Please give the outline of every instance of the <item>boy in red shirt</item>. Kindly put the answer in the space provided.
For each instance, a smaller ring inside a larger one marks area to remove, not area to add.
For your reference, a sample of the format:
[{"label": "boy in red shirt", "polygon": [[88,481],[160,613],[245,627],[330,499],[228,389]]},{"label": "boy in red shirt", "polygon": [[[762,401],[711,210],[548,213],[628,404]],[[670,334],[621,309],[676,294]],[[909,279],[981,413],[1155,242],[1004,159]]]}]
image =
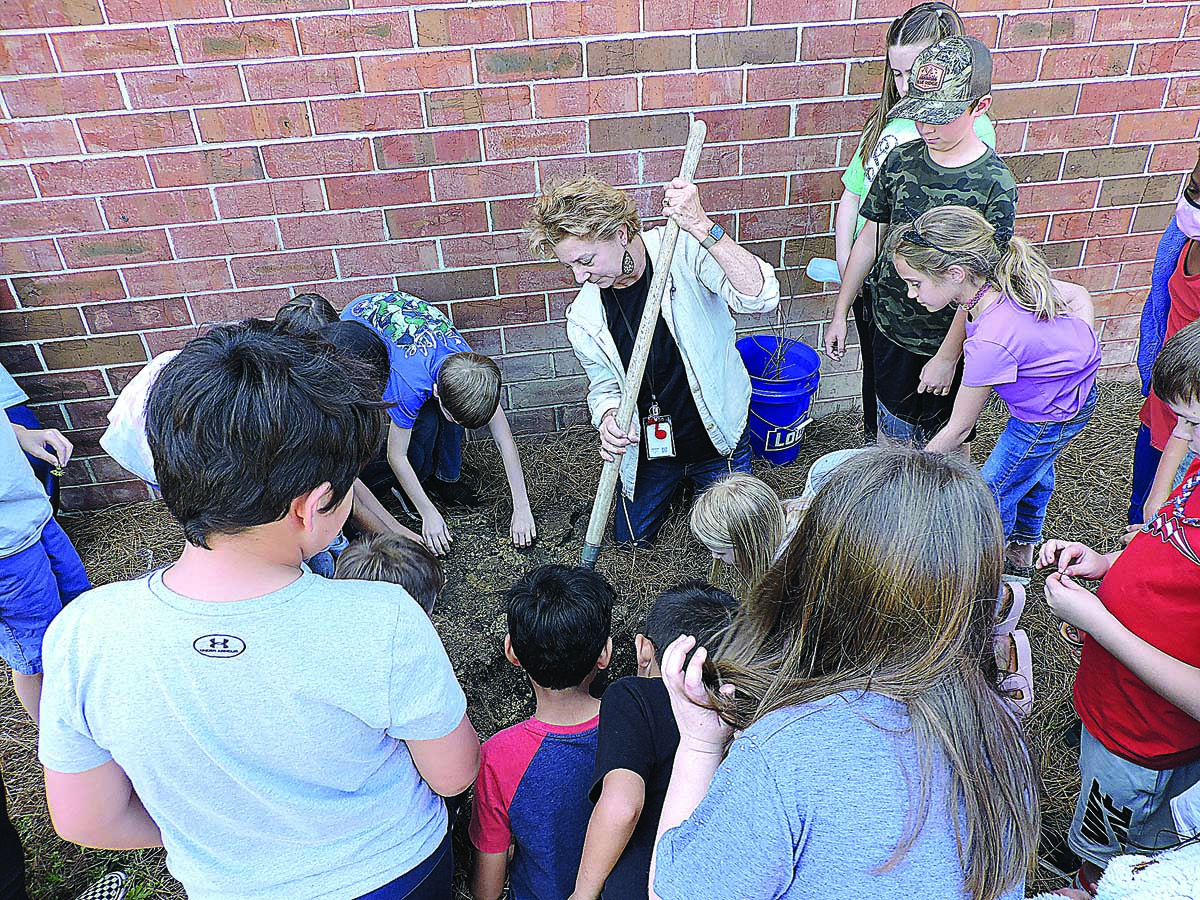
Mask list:
[{"label": "boy in red shirt", "polygon": [[[1177,844],[1169,801],[1200,780],[1200,722],[1158,694],[1090,636],[1085,641],[1074,690],[1075,707],[1083,723],[1080,752],[1081,790],[1068,843],[1083,860],[1079,883],[1090,891],[1109,859],[1121,853],[1151,850]],[[1082,591],[1072,577],[1103,579],[1097,594],[1108,611],[1128,629],[1152,647],[1191,666],[1200,666],[1200,483],[1200,462],[1192,463],[1181,486],[1124,549],[1104,556],[1081,544],[1052,540],[1042,546],[1039,563],[1058,570],[1047,579],[1047,598],[1061,592]],[[1174,435],[1200,449],[1200,321],[1183,328],[1165,346],[1153,368],[1153,388],[1178,418]]]}]

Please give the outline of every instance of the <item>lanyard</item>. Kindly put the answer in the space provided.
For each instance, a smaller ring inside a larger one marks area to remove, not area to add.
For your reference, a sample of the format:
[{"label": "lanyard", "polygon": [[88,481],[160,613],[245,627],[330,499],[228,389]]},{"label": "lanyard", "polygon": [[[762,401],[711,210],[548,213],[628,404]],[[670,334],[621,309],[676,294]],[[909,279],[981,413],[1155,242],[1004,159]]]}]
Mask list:
[{"label": "lanyard", "polygon": [[[633,326],[614,288],[606,288],[601,290],[607,292],[625,325],[632,343],[636,345],[637,331]],[[651,393],[652,404],[657,405],[657,389],[654,377],[655,364],[654,359],[654,340],[652,334],[645,372],[645,378]],[[645,307],[645,301],[648,297],[648,289],[649,283],[652,278],[652,267],[648,258],[642,278],[647,281],[647,294],[643,301],[643,314]],[[655,332],[660,324],[655,322]]]}]

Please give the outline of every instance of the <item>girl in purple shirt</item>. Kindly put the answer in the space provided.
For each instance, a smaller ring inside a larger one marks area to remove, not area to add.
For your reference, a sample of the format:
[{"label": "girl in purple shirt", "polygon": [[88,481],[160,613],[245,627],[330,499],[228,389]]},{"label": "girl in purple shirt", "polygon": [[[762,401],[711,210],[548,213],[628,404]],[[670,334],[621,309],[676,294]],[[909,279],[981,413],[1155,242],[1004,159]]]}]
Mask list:
[{"label": "girl in purple shirt", "polygon": [[907,229],[897,229],[889,239],[894,264],[914,300],[933,312],[953,303],[966,313],[964,376],[949,422],[926,446],[927,451],[950,452],[959,449],[975,425],[992,389],[1008,404],[1011,417],[981,473],[998,501],[1007,542],[1006,567],[1020,575],[1030,572],[1034,546],[1041,541],[1046,509],[1054,488],[1054,463],[1067,444],[1087,425],[1096,403],[1095,380],[1101,357],[1090,296],[1082,287],[1053,279],[1044,258],[1026,239],[1015,237],[1005,246],[997,246],[993,227],[976,211],[958,206],[946,206],[926,211]]}]

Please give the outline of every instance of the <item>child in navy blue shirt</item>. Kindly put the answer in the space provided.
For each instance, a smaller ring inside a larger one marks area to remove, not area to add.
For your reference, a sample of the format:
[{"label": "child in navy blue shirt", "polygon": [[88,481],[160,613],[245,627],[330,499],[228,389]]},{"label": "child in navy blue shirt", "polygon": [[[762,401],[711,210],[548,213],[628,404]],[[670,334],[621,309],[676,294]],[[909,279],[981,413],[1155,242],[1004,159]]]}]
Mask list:
[{"label": "child in navy blue shirt", "polygon": [[510,874],[512,900],[562,900],[570,894],[579,865],[590,810],[587,801],[597,743],[599,703],[588,691],[595,676],[610,663],[613,590],[602,576],[588,569],[550,565],[534,570],[514,584],[507,596],[508,633],[504,644],[506,658],[529,675],[536,701],[535,716],[496,734],[483,745],[469,833],[475,850],[470,892],[476,900],[497,900],[503,892],[506,874]]},{"label": "child in navy blue shirt", "polygon": [[733,596],[702,581],[691,581],[664,592],[653,604],[646,618],[645,633],[635,636],[639,677],[620,678],[605,691],[600,713],[598,747],[590,796],[595,806],[589,824],[572,900],[645,900],[648,895],[649,870],[655,835],[679,740],[679,735],[659,666],[662,651],[681,635],[692,634],[701,645],[715,646],[738,608]]}]

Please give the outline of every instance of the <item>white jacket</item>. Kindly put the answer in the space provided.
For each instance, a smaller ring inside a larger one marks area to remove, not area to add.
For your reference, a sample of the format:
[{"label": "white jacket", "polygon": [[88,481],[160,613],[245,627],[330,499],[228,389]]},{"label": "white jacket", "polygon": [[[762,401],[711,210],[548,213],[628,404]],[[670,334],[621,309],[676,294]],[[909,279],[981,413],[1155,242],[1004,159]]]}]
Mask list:
[{"label": "white jacket", "polygon": [[[759,259],[764,285],[757,295],[742,294],[730,284],[723,269],[693,237],[682,232],[677,242],[661,313],[679,348],[693,397],[702,421],[715,448],[723,455],[731,455],[746,427],[750,394],[749,376],[735,345],[735,326],[730,310],[741,313],[771,312],[779,303],[780,287],[772,266]],[[626,377],[624,366],[607,325],[599,287],[585,283],[566,313],[568,338],[589,379],[588,404],[593,425],[598,428],[604,415],[620,405]],[[632,500],[634,494],[638,454],[633,448],[623,457],[620,473],[625,495]],[[665,227],[658,227],[641,233],[649,260],[657,260]]]}]

